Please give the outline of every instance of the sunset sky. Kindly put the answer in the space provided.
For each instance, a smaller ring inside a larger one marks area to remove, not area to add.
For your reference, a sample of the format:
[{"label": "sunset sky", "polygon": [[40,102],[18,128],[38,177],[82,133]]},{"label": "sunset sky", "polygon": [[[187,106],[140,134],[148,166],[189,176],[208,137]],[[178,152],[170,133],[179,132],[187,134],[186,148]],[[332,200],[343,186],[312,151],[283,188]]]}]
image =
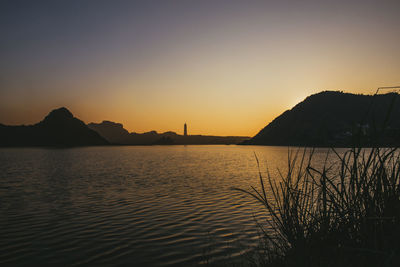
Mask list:
[{"label": "sunset sky", "polygon": [[64,106],[86,123],[107,120],[123,123],[128,131],[143,132],[153,130],[182,132],[184,122],[188,123],[189,134],[238,135],[252,136],[277,116],[311,94],[324,90],[340,90],[357,93],[372,93],[380,86],[400,85],[400,1],[222,1],[215,0],[187,1],[115,1],[86,0],[76,1],[2,0],[0,6],[0,124],[31,124],[39,121],[52,109]]}]

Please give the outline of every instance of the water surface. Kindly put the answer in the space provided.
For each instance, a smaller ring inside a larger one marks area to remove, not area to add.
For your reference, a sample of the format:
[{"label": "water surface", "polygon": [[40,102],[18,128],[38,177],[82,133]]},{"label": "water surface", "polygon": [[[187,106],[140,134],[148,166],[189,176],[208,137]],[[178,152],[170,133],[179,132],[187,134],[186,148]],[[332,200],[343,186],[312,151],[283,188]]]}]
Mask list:
[{"label": "water surface", "polygon": [[[231,189],[237,187],[248,189],[252,185],[258,185],[258,171],[254,153],[259,159],[262,171],[268,166],[273,177],[279,177],[276,168],[286,169],[289,148],[283,147],[230,146],[168,146],[128,147],[93,147],[62,149],[30,148],[14,148],[0,149],[0,266],[27,265],[112,266],[183,266],[205,264],[209,262],[217,263],[237,258],[257,244],[258,232],[253,215],[261,221],[265,218],[262,207],[247,195]],[[325,149],[317,152],[325,155]]]}]

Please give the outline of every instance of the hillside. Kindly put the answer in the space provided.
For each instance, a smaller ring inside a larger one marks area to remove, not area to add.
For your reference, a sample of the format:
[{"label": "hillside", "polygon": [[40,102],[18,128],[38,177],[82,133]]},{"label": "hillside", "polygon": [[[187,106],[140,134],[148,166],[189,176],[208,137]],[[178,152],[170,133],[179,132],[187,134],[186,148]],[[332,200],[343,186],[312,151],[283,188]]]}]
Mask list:
[{"label": "hillside", "polygon": [[349,146],[359,143],[370,146],[377,145],[387,146],[398,145],[400,140],[400,99],[398,94],[392,93],[381,95],[361,95],[332,91],[326,91],[317,94],[311,95],[291,109],[284,112],[270,123],[251,139],[242,143],[248,145],[277,145],[300,146]]},{"label": "hillside", "polygon": [[112,143],[119,144],[123,144],[127,142],[129,142],[130,136],[129,132],[125,129],[124,129],[122,124],[109,121],[104,121],[100,123],[89,123],[87,126],[98,133],[104,138],[110,142]]},{"label": "hillside", "polygon": [[74,117],[68,109],[64,108],[60,108],[50,112],[42,121],[36,124],[27,126],[7,126],[0,123],[0,146],[81,146],[102,145],[106,145],[109,143],[96,132],[90,129],[80,120]]},{"label": "hillside", "polygon": [[200,145],[209,144],[237,144],[246,140],[250,137],[226,136],[216,136],[194,135],[183,136],[171,131],[163,133],[157,133],[156,131],[152,131],[144,133],[130,133],[125,129],[124,129],[122,124],[108,121],[104,121],[100,123],[89,123],[88,127],[96,131],[112,144],[133,145],[171,145],[194,144]]}]

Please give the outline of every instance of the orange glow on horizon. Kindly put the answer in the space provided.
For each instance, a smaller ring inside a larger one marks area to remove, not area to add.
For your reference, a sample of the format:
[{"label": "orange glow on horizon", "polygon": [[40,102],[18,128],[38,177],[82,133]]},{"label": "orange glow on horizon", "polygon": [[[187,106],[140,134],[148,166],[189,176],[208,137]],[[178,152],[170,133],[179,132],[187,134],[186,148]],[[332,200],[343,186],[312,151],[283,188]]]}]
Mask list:
[{"label": "orange glow on horizon", "polygon": [[[106,5],[91,5],[96,12],[90,13],[85,9],[56,8],[57,13],[41,14],[39,21],[29,21],[23,12],[7,17],[10,26],[4,28],[5,44],[0,52],[2,72],[0,78],[0,123],[12,125],[37,123],[53,109],[64,106],[86,123],[107,120],[123,123],[129,132],[170,131],[182,133],[184,121],[188,123],[189,134],[253,136],[275,118],[312,94],[326,90],[340,90],[353,93],[373,94],[377,87],[400,84],[400,51],[398,47],[400,18],[396,12],[397,3],[366,3],[362,5],[345,2],[320,3],[316,1],[293,2],[293,4],[263,2],[250,4],[242,2],[225,4],[192,3],[187,5],[147,5],[129,2],[113,3],[113,10]],[[64,12],[65,20],[58,20],[58,12]],[[32,15],[31,10],[27,8],[26,13]]]}]

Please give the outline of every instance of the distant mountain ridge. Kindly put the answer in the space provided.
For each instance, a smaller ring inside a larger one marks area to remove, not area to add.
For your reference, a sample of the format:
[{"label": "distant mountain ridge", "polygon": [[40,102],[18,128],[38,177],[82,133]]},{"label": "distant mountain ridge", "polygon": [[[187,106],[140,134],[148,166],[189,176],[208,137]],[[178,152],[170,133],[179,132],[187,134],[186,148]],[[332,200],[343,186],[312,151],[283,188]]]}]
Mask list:
[{"label": "distant mountain ridge", "polygon": [[87,125],[82,121],[75,117],[67,108],[63,107],[52,111],[42,120],[36,124],[32,125],[8,126],[0,123],[0,147],[31,146],[82,146],[105,145],[115,144],[116,145],[155,145],[208,144],[236,144],[248,139],[250,137],[246,137],[226,136],[228,137],[214,136],[190,135],[186,136],[179,135],[173,132],[158,133],[155,131],[144,133],[130,133],[124,128],[122,124],[109,121],[104,121],[101,123],[90,123]]},{"label": "distant mountain ridge", "polygon": [[157,133],[156,131],[152,131],[144,133],[130,133],[125,129],[124,129],[122,124],[108,121],[104,121],[100,123],[89,123],[88,127],[97,132],[112,144],[131,145],[167,145],[198,144],[237,144],[246,140],[250,137],[232,136],[216,136],[194,135],[180,135],[174,132]]},{"label": "distant mountain ridge", "polygon": [[265,127],[256,135],[249,140],[241,143],[247,145],[274,145],[297,146],[350,146],[356,143],[369,146],[373,145],[388,146],[400,144],[400,99],[398,93],[391,93],[380,95],[359,95],[334,91],[326,91],[309,96],[291,109],[284,112]]},{"label": "distant mountain ridge", "polygon": [[63,107],[52,111],[40,122],[34,125],[8,126],[0,124],[0,146],[81,146],[104,145],[109,145],[108,141],[102,137],[96,132],[88,128],[84,122],[74,117],[72,113],[66,108]]},{"label": "distant mountain ridge", "polygon": [[87,126],[91,129],[95,131],[108,141],[112,143],[121,144],[125,143],[129,140],[130,136],[130,133],[125,129],[124,129],[122,124],[109,121],[102,121],[104,122],[98,124],[94,123],[89,123]]},{"label": "distant mountain ridge", "polygon": [[356,145],[369,146],[400,146],[400,95],[396,93],[391,93],[379,95],[359,95],[334,91],[326,91],[309,96],[290,110],[282,113],[252,138],[237,136],[226,136],[180,135],[174,132],[158,133],[154,131],[143,133],[129,133],[122,124],[109,121],[104,121],[100,123],[91,123],[87,125],[82,121],[74,117],[66,107],[53,110],[40,122],[34,125],[10,126],[0,124],[0,146],[82,146],[115,144],[120,145],[149,145],[214,144],[272,145],[293,146],[331,146],[340,147]]}]

